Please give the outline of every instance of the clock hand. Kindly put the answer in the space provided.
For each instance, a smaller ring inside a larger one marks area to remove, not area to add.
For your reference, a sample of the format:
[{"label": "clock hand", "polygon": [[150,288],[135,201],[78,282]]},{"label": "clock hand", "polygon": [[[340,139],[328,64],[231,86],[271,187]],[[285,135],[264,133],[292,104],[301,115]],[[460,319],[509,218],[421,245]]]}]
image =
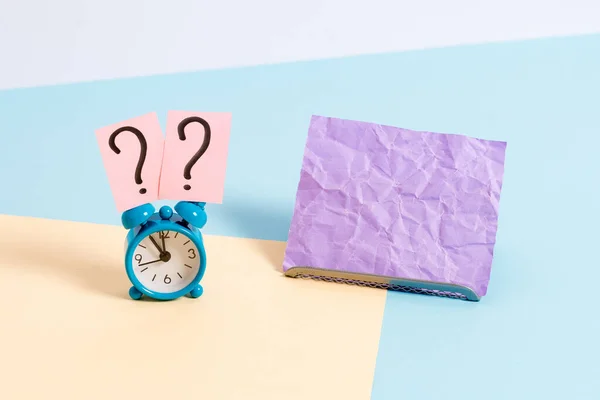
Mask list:
[{"label": "clock hand", "polygon": [[137,266],[142,266],[158,262],[162,261],[162,259],[157,259],[159,260],[156,260],[140,264]]},{"label": "clock hand", "polygon": [[164,252],[160,247],[151,234],[149,237],[151,241],[157,249],[158,249],[161,256],[165,253]]},{"label": "clock hand", "polygon": [[160,233],[162,234],[158,234],[161,236],[162,242],[163,253],[166,253],[167,252],[165,242],[165,236],[166,236],[164,232],[164,231]]}]

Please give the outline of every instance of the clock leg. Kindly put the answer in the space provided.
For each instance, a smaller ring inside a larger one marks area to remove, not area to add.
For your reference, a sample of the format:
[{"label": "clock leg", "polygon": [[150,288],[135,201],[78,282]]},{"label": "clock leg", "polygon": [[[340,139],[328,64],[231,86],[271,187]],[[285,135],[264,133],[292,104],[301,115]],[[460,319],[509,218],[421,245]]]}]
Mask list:
[{"label": "clock leg", "polygon": [[141,299],[142,295],[142,294],[139,290],[134,287],[131,287],[129,291],[129,294],[130,296],[133,300],[137,300]]},{"label": "clock leg", "polygon": [[199,284],[198,283],[197,287],[192,290],[189,295],[193,298],[197,298],[201,296],[203,293],[203,289],[201,285]]}]

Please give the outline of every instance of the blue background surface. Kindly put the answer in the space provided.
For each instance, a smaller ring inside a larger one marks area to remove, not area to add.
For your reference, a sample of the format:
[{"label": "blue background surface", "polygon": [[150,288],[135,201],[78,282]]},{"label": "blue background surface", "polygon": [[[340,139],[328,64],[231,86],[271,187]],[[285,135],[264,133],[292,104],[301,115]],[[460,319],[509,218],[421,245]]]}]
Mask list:
[{"label": "blue background surface", "polygon": [[309,120],[312,114],[368,121],[414,129],[463,134],[508,142],[495,260],[488,294],[479,304],[398,293],[388,293],[373,387],[373,399],[553,398],[600,399],[599,301],[596,292],[600,276],[600,265],[597,260],[600,186],[600,35],[471,46],[318,61],[15,90],[0,92],[0,174],[2,178],[0,213],[112,224],[120,224],[95,141],[95,128],[156,110],[164,127],[167,110],[232,111],[233,118],[224,204],[209,206],[208,234],[286,240],[291,218]]}]

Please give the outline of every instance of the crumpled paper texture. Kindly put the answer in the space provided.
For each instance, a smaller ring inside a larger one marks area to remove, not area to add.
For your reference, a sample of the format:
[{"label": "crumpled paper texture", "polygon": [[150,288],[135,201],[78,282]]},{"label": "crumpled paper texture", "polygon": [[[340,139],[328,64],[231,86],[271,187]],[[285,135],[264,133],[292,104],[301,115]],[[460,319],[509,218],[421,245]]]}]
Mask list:
[{"label": "crumpled paper texture", "polygon": [[293,217],[290,228],[283,267],[285,271],[294,266],[311,267],[455,284],[469,287],[482,297],[486,293],[490,275],[497,228],[500,195],[503,177],[506,142],[477,139],[461,135],[421,132],[370,123],[317,116],[313,116],[310,123]]}]

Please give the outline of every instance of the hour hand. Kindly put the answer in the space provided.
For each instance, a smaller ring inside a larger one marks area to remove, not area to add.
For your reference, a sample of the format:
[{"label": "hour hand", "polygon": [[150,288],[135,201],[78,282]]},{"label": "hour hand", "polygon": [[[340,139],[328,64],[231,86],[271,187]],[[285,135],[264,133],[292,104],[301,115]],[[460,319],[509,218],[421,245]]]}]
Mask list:
[{"label": "hour hand", "polygon": [[149,237],[154,246],[157,248],[161,256],[164,252],[153,237],[151,234]]},{"label": "hour hand", "polygon": [[161,237],[162,243],[163,253],[167,252],[165,242],[165,237],[166,235],[162,230],[159,234],[160,239]]}]

